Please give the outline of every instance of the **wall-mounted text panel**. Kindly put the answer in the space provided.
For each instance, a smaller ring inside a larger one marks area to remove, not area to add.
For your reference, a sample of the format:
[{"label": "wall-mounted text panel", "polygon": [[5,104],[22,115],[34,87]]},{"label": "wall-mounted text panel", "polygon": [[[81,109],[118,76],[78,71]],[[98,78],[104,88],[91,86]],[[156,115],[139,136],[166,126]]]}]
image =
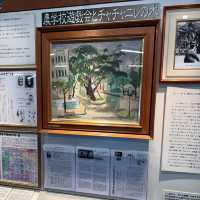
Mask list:
[{"label": "wall-mounted text panel", "polygon": [[162,161],[162,170],[167,171],[171,171],[191,173],[200,173],[200,124],[200,89],[195,86],[185,87],[167,87],[166,106],[164,124],[163,150]]},{"label": "wall-mounted text panel", "polygon": [[0,134],[0,138],[1,146],[0,151],[2,156],[0,161],[2,168],[0,181],[4,183],[17,184],[28,186],[37,187],[38,185],[38,137],[36,134],[24,132],[5,132],[1,131]]},{"label": "wall-mounted text panel", "polygon": [[8,13],[10,14],[1,14],[0,17],[0,67],[2,68],[6,68],[10,67],[14,68],[19,67],[23,67],[20,65],[31,65],[35,64],[35,24],[34,15],[32,14],[12,14]]},{"label": "wall-mounted text panel", "polygon": [[43,146],[44,164],[44,172],[45,176],[44,181],[44,188],[63,191],[80,192],[82,193],[100,195],[106,197],[110,196],[118,198],[146,200],[147,186],[148,157],[148,153],[143,151],[119,150],[112,150],[108,148],[98,148],[86,146],[73,146],[57,144],[46,144]]},{"label": "wall-mounted text panel", "polygon": [[0,125],[24,126],[31,127],[35,127],[37,123],[37,119],[36,96],[36,86],[35,71],[0,71],[0,103],[1,101],[0,108]]}]

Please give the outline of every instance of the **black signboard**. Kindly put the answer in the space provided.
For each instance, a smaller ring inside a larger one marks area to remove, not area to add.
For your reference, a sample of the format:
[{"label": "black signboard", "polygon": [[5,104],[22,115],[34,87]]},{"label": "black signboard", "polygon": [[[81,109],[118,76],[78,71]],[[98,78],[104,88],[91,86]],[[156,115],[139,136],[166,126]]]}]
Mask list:
[{"label": "black signboard", "polygon": [[152,19],[156,19],[160,18],[160,4],[156,3],[154,4],[142,4],[127,6],[110,7],[98,8],[85,9],[77,10],[66,10],[54,12],[48,12],[42,13],[42,26],[53,26],[58,25],[77,24],[81,24],[102,23],[118,22],[129,21],[137,20]]}]

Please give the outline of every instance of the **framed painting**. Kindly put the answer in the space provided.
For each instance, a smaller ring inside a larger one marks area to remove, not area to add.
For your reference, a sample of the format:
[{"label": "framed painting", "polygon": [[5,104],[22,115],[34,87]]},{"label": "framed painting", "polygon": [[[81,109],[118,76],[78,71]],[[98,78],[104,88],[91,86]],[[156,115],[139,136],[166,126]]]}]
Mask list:
[{"label": "framed painting", "polygon": [[[155,31],[155,27],[121,27],[117,26],[112,29],[99,27],[90,26],[85,29],[81,26],[75,29],[68,27],[68,32],[64,28],[58,31],[58,28],[53,31],[48,28],[41,28],[37,30],[40,37],[40,50],[41,54],[40,63],[38,69],[38,84],[43,88],[39,92],[39,102],[43,102],[38,108],[44,112],[40,117],[40,122],[39,129],[62,133],[83,135],[114,136],[115,137],[134,134],[148,135],[150,130],[151,105],[153,96],[152,92],[153,80],[153,75]],[[152,48],[152,52],[147,50]]]},{"label": "framed painting", "polygon": [[161,81],[166,82],[200,82],[200,5],[191,5],[189,6],[172,6],[164,8],[163,41],[163,60],[161,74]]}]

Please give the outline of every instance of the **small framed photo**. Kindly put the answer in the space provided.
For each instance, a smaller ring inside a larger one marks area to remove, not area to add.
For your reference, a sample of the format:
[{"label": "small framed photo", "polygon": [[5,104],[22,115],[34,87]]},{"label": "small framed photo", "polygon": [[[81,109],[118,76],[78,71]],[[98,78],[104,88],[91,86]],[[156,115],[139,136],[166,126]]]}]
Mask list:
[{"label": "small framed photo", "polygon": [[179,6],[173,6],[165,7],[164,9],[163,38],[163,48],[162,46],[163,55],[161,75],[161,82],[200,82],[200,4],[196,5],[192,5],[186,6],[185,5]]}]

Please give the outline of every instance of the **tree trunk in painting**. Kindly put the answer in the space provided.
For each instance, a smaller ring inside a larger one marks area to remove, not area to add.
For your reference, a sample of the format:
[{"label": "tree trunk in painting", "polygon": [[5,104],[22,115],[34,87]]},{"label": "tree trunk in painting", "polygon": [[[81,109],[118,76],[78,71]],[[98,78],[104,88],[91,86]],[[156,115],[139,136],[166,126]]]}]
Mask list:
[{"label": "tree trunk in painting", "polygon": [[95,98],[94,92],[91,85],[88,85],[86,88],[86,92],[88,96],[89,96],[92,101],[96,101],[96,96]]},{"label": "tree trunk in painting", "polygon": [[86,93],[92,101],[96,101],[96,98],[94,94],[95,91],[92,87],[92,85],[91,80],[89,80],[87,85],[85,86],[86,92]]},{"label": "tree trunk in painting", "polygon": [[64,106],[64,113],[66,113],[66,94],[63,90],[63,94]]},{"label": "tree trunk in painting", "polygon": [[75,82],[75,83],[72,90],[72,96],[74,99],[76,87],[77,82]]}]

